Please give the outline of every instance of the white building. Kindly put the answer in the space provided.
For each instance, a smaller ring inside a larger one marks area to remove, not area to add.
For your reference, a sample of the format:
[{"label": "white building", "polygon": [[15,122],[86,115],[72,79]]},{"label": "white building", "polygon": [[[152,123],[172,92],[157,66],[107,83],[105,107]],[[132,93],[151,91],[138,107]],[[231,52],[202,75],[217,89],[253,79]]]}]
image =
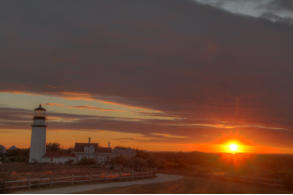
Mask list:
[{"label": "white building", "polygon": [[113,150],[113,157],[122,156],[128,158],[132,158],[132,157],[136,156],[136,152],[135,150],[131,148],[121,147],[117,146],[119,147],[115,147]]},{"label": "white building", "polygon": [[75,163],[76,161],[75,154],[66,154],[58,152],[46,152],[46,153],[42,158],[41,162],[44,163],[48,163],[63,164],[68,162]]},{"label": "white building", "polygon": [[131,158],[135,156],[136,155],[136,151],[130,148],[120,147],[116,147],[113,151],[109,143],[107,147],[100,147],[98,143],[91,143],[89,137],[89,142],[87,143],[75,143],[74,152],[76,160],[75,162],[79,162],[80,161],[84,158],[88,159],[92,159],[99,163],[103,164],[110,161],[113,157],[123,156],[127,158]]},{"label": "white building", "polygon": [[46,109],[39,105],[39,107],[34,110],[34,114],[32,127],[31,140],[31,144],[29,157],[29,161],[30,163],[35,162],[40,162],[42,161],[42,157],[45,155],[46,151]]},{"label": "white building", "polygon": [[99,143],[91,143],[89,137],[89,142],[87,143],[75,143],[74,151],[76,159],[76,162],[78,162],[84,158],[88,159],[92,159],[96,161],[97,163],[101,163],[102,164],[110,160],[113,156],[112,149],[109,147],[101,147],[97,144]]}]

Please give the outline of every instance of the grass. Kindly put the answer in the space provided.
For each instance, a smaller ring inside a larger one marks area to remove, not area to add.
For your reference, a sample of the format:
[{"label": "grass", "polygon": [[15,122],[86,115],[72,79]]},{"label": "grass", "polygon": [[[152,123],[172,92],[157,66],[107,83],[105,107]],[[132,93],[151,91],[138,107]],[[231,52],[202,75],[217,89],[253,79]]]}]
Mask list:
[{"label": "grass", "polygon": [[[101,184],[117,182],[125,182],[127,181],[142,180],[147,178],[138,178],[136,179],[125,179],[109,180],[97,181],[93,181],[78,183],[71,184],[71,183],[56,184],[43,186],[37,186],[30,189],[24,188],[26,189],[14,190],[10,190],[4,191],[7,193],[21,193],[19,194],[26,193],[33,193],[36,191],[42,190],[55,189],[66,187],[75,186],[80,186],[94,184]],[[152,177],[153,178],[156,176]]]},{"label": "grass", "polygon": [[153,184],[139,185],[135,185],[124,187],[113,188],[109,188],[83,192],[84,193],[109,194],[107,193],[114,194],[134,194],[132,193],[141,194],[151,194],[156,193],[163,194],[168,193],[166,194],[175,193],[200,193],[204,194],[208,193],[210,194],[219,193],[223,193],[227,194],[232,193],[236,194],[241,193],[268,194],[272,194],[279,193],[277,194],[288,193],[293,193],[284,189],[267,186],[229,182],[216,180],[206,179],[195,177],[184,177],[184,178],[176,181],[168,182]]},{"label": "grass", "polygon": [[71,176],[72,174],[77,175],[86,175],[90,173],[93,174],[98,174],[104,172],[109,172],[111,171],[107,170],[90,165],[73,165],[51,164],[37,164],[21,163],[17,163],[13,162],[15,163],[3,163],[0,167],[0,180],[2,176],[2,178],[6,178],[6,180],[14,180],[21,179],[29,177],[34,178],[47,177],[51,176],[58,177]]}]

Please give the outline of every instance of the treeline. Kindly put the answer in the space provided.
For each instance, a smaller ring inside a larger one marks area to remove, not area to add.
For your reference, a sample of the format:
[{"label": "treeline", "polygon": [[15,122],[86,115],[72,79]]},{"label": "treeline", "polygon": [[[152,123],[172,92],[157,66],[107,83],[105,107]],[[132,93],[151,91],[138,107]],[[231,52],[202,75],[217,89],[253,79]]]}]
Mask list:
[{"label": "treeline", "polygon": [[[0,153],[0,161],[5,162],[3,163],[12,162],[28,162],[29,160],[29,148],[13,148],[15,149],[10,149],[5,151],[4,153]],[[46,146],[46,151],[49,152],[56,152],[67,153],[71,153],[73,152],[73,148],[71,148],[65,149],[61,148],[59,143],[48,143]]]},{"label": "treeline", "polygon": [[188,170],[193,169],[196,167],[213,167],[219,160],[219,155],[213,154],[209,154],[197,152],[191,152],[187,153],[181,152],[149,152],[138,150],[136,152],[136,157],[128,158],[124,156],[120,156],[113,158],[110,162],[111,165],[116,166],[139,169],[144,168],[155,168],[159,170]]},{"label": "treeline", "polygon": [[186,153],[182,152],[141,152],[137,154],[145,159],[149,159],[152,165],[154,165],[158,168],[163,169],[186,169],[190,170],[219,171],[227,172],[233,174],[259,175],[268,176],[273,176],[277,177],[289,172],[293,172],[293,155],[289,155],[247,154],[216,154],[196,152],[190,152]]},{"label": "treeline", "polygon": [[66,148],[68,149],[61,148],[60,144],[58,143],[49,143],[47,144],[46,145],[46,152],[54,152],[67,153],[71,153],[75,150],[72,148]]},{"label": "treeline", "polygon": [[276,179],[292,178],[293,182],[293,155],[272,155],[250,154],[216,154],[196,152],[153,152],[137,151],[137,155],[131,159],[120,157],[118,157],[112,160],[112,164],[119,164],[125,167],[132,167],[139,166],[137,167],[156,168],[162,171],[176,171],[192,175],[206,175],[212,173],[226,174],[238,176],[257,177],[273,178]]},{"label": "treeline", "polygon": [[2,162],[28,162],[29,158],[29,149],[21,149],[15,148],[17,149],[8,150],[4,153],[2,153],[0,154],[0,158]]}]

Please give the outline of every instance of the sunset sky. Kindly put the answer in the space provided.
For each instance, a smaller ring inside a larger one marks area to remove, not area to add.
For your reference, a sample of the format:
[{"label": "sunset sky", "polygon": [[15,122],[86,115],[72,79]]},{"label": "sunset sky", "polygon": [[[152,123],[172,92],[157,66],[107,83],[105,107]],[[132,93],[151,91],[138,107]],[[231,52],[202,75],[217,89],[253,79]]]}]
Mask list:
[{"label": "sunset sky", "polygon": [[239,142],[244,152],[265,153],[293,153],[293,4],[291,0],[116,0],[45,1],[33,0],[23,1],[3,0],[0,5],[0,144],[6,146],[29,147],[33,109],[42,104],[47,110],[48,119],[47,142],[58,142],[64,147],[72,147],[75,142],[87,142],[88,137],[104,146],[110,141],[113,146],[128,146],[140,149],[162,151],[192,151],[215,152],[225,151],[224,145],[233,140]]}]

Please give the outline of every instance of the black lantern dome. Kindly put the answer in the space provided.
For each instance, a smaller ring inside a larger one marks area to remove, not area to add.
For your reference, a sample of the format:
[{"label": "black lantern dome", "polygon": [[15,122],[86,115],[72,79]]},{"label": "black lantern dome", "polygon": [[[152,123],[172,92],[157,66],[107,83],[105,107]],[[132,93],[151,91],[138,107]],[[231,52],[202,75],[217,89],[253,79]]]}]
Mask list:
[{"label": "black lantern dome", "polygon": [[39,107],[34,109],[34,118],[37,119],[45,119],[46,115],[46,109],[41,106],[41,105],[40,103]]}]

